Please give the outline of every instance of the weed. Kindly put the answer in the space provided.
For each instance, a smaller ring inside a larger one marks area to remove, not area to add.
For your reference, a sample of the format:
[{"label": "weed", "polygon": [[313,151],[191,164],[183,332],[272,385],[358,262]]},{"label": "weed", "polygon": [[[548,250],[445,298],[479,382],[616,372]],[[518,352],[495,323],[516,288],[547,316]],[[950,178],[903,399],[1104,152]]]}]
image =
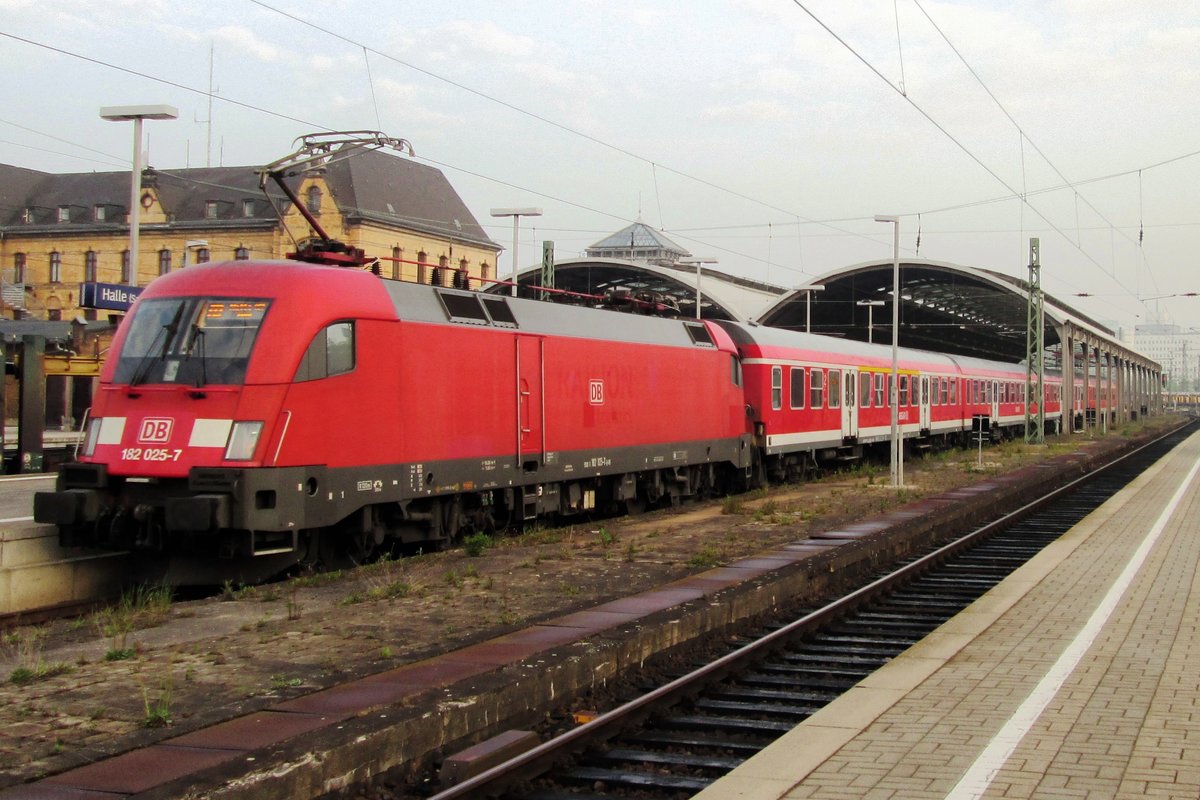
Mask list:
[{"label": "weed", "polygon": [[720,563],[720,557],[716,548],[710,544],[706,544],[700,551],[695,554],[688,560],[687,565],[694,568],[710,568],[716,566]]},{"label": "weed", "polygon": [[597,532],[598,540],[602,547],[607,548],[617,541],[617,536],[602,525]]},{"label": "weed", "polygon": [[579,586],[565,581],[560,581],[559,586],[560,592],[565,596],[574,596],[579,594],[581,590]]},{"label": "weed", "polygon": [[294,621],[301,619],[302,609],[302,605],[299,603],[297,595],[298,591],[298,586],[293,582],[291,589],[290,597],[287,603],[287,620]]},{"label": "weed", "polygon": [[341,601],[341,605],[351,605],[370,601],[406,597],[411,593],[412,587],[404,581],[395,581],[385,584],[371,587],[365,590],[352,593]]},{"label": "weed", "polygon": [[114,648],[107,651],[103,657],[105,661],[112,662],[131,659],[135,654],[135,648],[121,647],[123,648]]},{"label": "weed", "polygon": [[391,646],[384,646],[380,648],[380,657],[384,659],[391,659],[393,656],[393,652]]},{"label": "weed", "polygon": [[482,555],[484,551],[494,545],[494,541],[492,537],[484,533],[480,532],[466,537],[464,541],[464,548],[468,557],[477,557]]},{"label": "weed", "polygon": [[273,585],[260,592],[259,596],[260,602],[273,602],[279,600],[281,595],[278,587]]},{"label": "weed", "polygon": [[451,569],[446,571],[443,575],[443,582],[449,586],[456,588],[462,588],[464,581],[461,575],[455,570]]},{"label": "weed", "polygon": [[475,580],[478,580],[479,576],[478,567],[474,564],[468,564],[463,571],[463,577]]},{"label": "weed", "polygon": [[276,691],[289,688],[295,688],[301,686],[303,683],[302,679],[297,677],[293,678],[289,678],[283,675],[271,675],[271,687]]},{"label": "weed", "polygon": [[35,681],[42,680],[69,673],[75,668],[66,662],[43,663],[39,661],[34,667],[16,667],[10,675],[10,681],[17,685],[25,685]]},{"label": "weed", "polygon": [[165,727],[170,725],[172,720],[170,709],[173,689],[171,681],[168,677],[160,683],[158,697],[151,699],[149,691],[143,682],[141,686],[144,710],[143,726],[149,728]]},{"label": "weed", "polygon": [[334,570],[327,572],[307,574],[293,578],[291,582],[293,589],[302,588],[314,588],[323,586],[340,580],[344,574],[343,570]]},{"label": "weed", "polygon": [[625,561],[628,563],[632,563],[635,559],[637,548],[634,542],[630,541],[627,546],[625,553]]},{"label": "weed", "polygon": [[516,612],[509,610],[504,610],[499,616],[499,622],[503,625],[508,626],[516,624],[520,618]]},{"label": "weed", "polygon": [[722,515],[741,515],[744,511],[744,502],[741,496],[730,495],[725,498],[722,504],[721,511]]}]

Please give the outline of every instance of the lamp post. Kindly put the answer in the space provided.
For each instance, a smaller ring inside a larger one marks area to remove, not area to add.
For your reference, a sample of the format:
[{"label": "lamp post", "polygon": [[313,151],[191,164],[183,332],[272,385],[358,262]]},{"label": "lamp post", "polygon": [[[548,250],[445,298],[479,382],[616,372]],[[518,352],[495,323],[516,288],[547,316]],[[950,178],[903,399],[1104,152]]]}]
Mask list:
[{"label": "lamp post", "polygon": [[885,305],[885,302],[881,300],[860,300],[855,304],[859,306],[866,306],[868,309],[868,343],[873,343],[873,308]]},{"label": "lamp post", "polygon": [[716,258],[702,257],[680,258],[678,263],[687,264],[694,264],[696,269],[696,319],[701,319],[701,264],[715,264],[719,262]]},{"label": "lamp post", "polygon": [[890,394],[891,416],[891,482],[893,487],[903,486],[903,453],[900,436],[898,413],[898,339],[900,292],[899,269],[899,243],[900,221],[898,215],[875,215],[875,221],[893,224],[893,262],[892,369]]},{"label": "lamp post", "polygon": [[142,135],[143,119],[162,120],[177,119],[179,110],[169,105],[137,105],[135,106],[112,106],[99,108],[100,118],[110,121],[134,121],[134,128],[132,170],[129,210],[130,238],[130,279],[136,285],[138,278],[138,252],[142,159]]},{"label": "lamp post", "polygon": [[811,333],[811,305],[812,293],[825,290],[825,285],[804,285],[796,288],[796,291],[804,291],[806,294],[806,318],[805,333]]},{"label": "lamp post", "polygon": [[510,291],[511,296],[517,296],[518,264],[519,221],[522,216],[542,216],[542,208],[495,208],[490,211],[491,217],[513,217],[513,238],[511,284]]}]

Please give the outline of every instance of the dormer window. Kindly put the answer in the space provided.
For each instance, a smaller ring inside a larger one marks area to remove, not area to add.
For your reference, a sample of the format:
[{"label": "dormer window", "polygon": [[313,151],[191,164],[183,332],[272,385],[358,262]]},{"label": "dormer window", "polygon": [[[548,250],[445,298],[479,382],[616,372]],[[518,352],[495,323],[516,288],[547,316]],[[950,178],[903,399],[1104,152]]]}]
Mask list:
[{"label": "dormer window", "polygon": [[207,201],[205,205],[205,219],[217,219],[219,215],[220,207],[219,203],[216,201]]},{"label": "dormer window", "polygon": [[254,217],[255,212],[255,200],[242,200],[242,216],[246,218]]},{"label": "dormer window", "polygon": [[321,209],[322,194],[321,190],[317,185],[310,186],[306,194],[306,207],[309,212],[315,214],[319,214]]},{"label": "dormer window", "polygon": [[94,221],[99,222],[107,221],[107,208],[103,205],[97,205],[93,207],[93,217]]},{"label": "dormer window", "polygon": [[60,223],[66,223],[70,222],[70,206],[59,206],[57,210],[57,221]]}]

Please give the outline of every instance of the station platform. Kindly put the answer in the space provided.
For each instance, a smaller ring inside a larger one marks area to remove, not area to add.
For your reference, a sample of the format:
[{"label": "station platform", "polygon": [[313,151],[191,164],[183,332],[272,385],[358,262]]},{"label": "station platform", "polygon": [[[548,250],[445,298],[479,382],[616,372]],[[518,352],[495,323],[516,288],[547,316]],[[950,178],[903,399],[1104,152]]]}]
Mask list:
[{"label": "station platform", "polygon": [[1200,436],[1193,435],[1030,562],[958,616],[695,798],[702,800],[802,798],[954,798],[1200,798],[1200,482]]}]

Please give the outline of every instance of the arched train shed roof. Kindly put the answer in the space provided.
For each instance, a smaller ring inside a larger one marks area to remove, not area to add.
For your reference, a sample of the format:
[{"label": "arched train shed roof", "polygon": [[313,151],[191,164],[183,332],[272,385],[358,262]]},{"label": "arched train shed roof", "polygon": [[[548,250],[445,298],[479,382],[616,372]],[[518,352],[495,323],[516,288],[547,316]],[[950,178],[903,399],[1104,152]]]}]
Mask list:
[{"label": "arched train shed roof", "polygon": [[[999,273],[932,260],[904,259],[900,263],[900,311],[899,342],[901,346],[1017,363],[1025,358],[1028,309],[1028,282]],[[869,317],[873,323],[873,336],[875,343],[891,343],[893,263],[890,259],[843,267],[816,278],[807,286],[824,286],[823,290],[810,292],[803,286],[792,291],[757,317],[760,324],[867,341]],[[1045,326],[1044,347],[1059,345],[1062,326],[1067,324],[1123,351],[1112,330],[1046,293],[1044,297]],[[884,305],[860,305],[860,301],[881,301]],[[811,307],[811,322],[806,316]]]},{"label": "arched train shed roof", "polygon": [[[669,264],[594,257],[562,260],[555,263],[555,288],[586,295],[602,295],[612,290],[649,291],[674,298],[683,316],[695,317],[696,295],[696,268],[694,264]],[[701,265],[701,314],[704,319],[742,321],[752,320],[763,309],[783,296],[787,290],[764,283],[736,277]],[[523,294],[530,288],[540,285],[541,266],[521,271],[518,280]],[[504,292],[508,287],[498,287],[488,291]]]}]

